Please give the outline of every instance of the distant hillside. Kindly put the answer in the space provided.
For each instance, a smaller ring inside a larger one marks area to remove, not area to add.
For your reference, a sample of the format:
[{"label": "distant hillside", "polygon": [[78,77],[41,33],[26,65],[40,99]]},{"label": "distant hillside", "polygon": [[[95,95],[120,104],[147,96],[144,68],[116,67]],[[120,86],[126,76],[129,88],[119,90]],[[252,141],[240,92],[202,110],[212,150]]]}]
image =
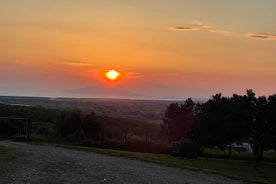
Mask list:
[{"label": "distant hillside", "polygon": [[20,97],[4,96],[0,96],[0,103],[18,106],[39,106],[43,107],[63,110],[64,109],[78,109],[86,113],[93,111],[98,115],[105,116],[118,117],[122,117],[130,119],[137,119],[142,120],[148,122],[158,122],[162,119],[164,112],[166,108],[172,101],[146,100],[138,100],[116,99],[92,98],[59,98],[37,97]]}]

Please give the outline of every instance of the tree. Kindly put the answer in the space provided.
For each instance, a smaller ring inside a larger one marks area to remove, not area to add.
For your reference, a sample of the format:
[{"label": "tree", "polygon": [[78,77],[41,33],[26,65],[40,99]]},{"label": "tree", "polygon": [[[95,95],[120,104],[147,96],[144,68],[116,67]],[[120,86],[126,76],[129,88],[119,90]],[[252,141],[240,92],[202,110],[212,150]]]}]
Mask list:
[{"label": "tree", "polygon": [[184,104],[173,103],[168,106],[163,119],[163,124],[162,122],[161,127],[163,131],[170,139],[170,140],[174,141],[178,140],[183,137],[190,137],[194,124],[195,126],[196,118],[195,110],[196,104],[192,101],[191,97],[184,102]]},{"label": "tree", "polygon": [[217,146],[223,150],[227,145],[229,148],[229,152],[228,156],[231,157],[231,144],[235,142],[241,142],[248,133],[248,122],[250,118],[248,111],[245,105],[243,96],[240,96],[235,94],[231,97],[223,97],[220,93],[215,95],[209,100],[204,104],[202,106],[200,114],[200,119],[198,128],[200,139],[200,141],[203,146],[212,147]]},{"label": "tree", "polygon": [[[276,117],[276,96],[270,96],[268,99],[264,96],[256,97],[255,93],[251,90],[247,90],[246,95],[241,96],[235,94],[230,98],[223,97],[219,94],[214,95],[210,100],[203,105],[202,111],[202,115],[200,123],[200,136],[205,146],[218,146],[222,148],[234,142],[246,142],[251,145],[254,155],[256,161],[262,160],[264,151],[270,149],[275,148],[276,142],[275,135],[276,129],[275,125]],[[229,151],[229,157],[231,154],[231,145]]]},{"label": "tree", "polygon": [[170,105],[167,109],[162,126],[163,128],[173,141],[183,137],[187,136],[192,132],[194,137],[196,137],[200,145],[210,147],[218,146],[222,149],[229,144],[229,156],[231,156],[231,143],[237,143],[246,142],[250,144],[256,161],[262,160],[264,151],[271,149],[276,149],[276,94],[268,97],[262,96],[256,97],[255,93],[251,90],[247,90],[245,95],[239,95],[235,94],[231,97],[223,97],[220,93],[215,95],[205,103],[196,105],[191,100],[187,100],[184,104],[179,105],[176,103]]},{"label": "tree", "polygon": [[276,150],[276,95],[272,95],[268,97],[267,111],[268,125],[269,135],[267,139],[267,143],[266,148],[267,150],[272,149]]},{"label": "tree", "polygon": [[[272,95],[267,98],[264,96],[259,97],[254,99],[254,101],[250,103],[256,105],[251,107],[253,111],[252,116],[252,120],[249,125],[250,132],[248,135],[246,140],[250,143],[251,147],[252,147],[256,162],[257,161],[259,161],[263,159],[263,152],[267,150],[275,148],[276,144],[276,95]],[[252,98],[252,94],[250,98],[251,91],[250,93],[250,90],[248,95],[247,93],[247,98],[253,99]]]},{"label": "tree", "polygon": [[71,112],[63,111],[58,119],[57,125],[57,129],[59,134],[64,137],[68,137],[80,139],[98,139],[99,137],[100,129],[100,125],[94,112],[92,112],[86,115],[82,115],[81,111],[77,110],[72,110]]},{"label": "tree", "polygon": [[267,102],[268,104],[267,98],[263,96],[257,98],[252,90],[247,90],[246,94],[243,98],[243,102],[245,105],[244,109],[247,109],[247,116],[249,117],[246,117],[245,121],[247,121],[247,127],[248,131],[246,136],[244,140],[250,144],[252,148],[254,155],[256,161],[262,160],[265,147],[266,141],[268,134],[267,110]]},{"label": "tree", "polygon": [[249,134],[250,130],[248,127],[249,122],[252,121],[251,112],[249,108],[247,106],[243,96],[235,94],[233,94],[233,96],[229,99],[230,101],[228,111],[228,119],[227,121],[229,133],[228,136],[231,136],[229,144],[229,158],[231,155],[231,143],[240,143],[244,141],[245,137]]},{"label": "tree", "polygon": [[230,116],[229,111],[230,103],[229,99],[224,97],[223,98],[220,93],[215,95],[203,105],[200,119],[199,128],[200,139],[202,144],[209,147],[215,146],[219,146],[220,148],[224,148],[227,144],[232,143],[233,139],[231,135],[231,129],[234,127],[231,127],[230,120]]},{"label": "tree", "polygon": [[71,112],[63,111],[60,115],[58,119],[57,125],[56,123],[58,133],[62,136],[69,136],[73,134],[78,130],[79,130],[80,125],[82,120],[82,116],[80,111],[78,110],[72,110]]},{"label": "tree", "polygon": [[82,131],[84,136],[89,139],[99,139],[100,127],[101,129],[100,124],[97,119],[97,117],[94,112],[90,112],[90,113],[84,116],[81,123],[80,127],[80,131]]}]

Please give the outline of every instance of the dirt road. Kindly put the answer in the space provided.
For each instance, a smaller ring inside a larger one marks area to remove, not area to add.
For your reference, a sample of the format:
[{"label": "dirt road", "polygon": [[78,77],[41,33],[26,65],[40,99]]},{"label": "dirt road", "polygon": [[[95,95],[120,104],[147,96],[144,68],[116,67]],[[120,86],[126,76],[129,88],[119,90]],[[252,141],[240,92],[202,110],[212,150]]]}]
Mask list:
[{"label": "dirt road", "polygon": [[2,141],[0,145],[17,150],[19,157],[7,165],[7,172],[3,173],[0,173],[0,184],[19,184],[23,183],[38,184],[76,184],[110,183],[115,184],[165,184],[237,184],[242,182],[229,179],[219,175],[212,174],[208,174],[201,172],[197,172],[170,167],[128,159],[109,156],[89,152],[70,150],[61,148],[45,146],[38,146],[21,143]]}]

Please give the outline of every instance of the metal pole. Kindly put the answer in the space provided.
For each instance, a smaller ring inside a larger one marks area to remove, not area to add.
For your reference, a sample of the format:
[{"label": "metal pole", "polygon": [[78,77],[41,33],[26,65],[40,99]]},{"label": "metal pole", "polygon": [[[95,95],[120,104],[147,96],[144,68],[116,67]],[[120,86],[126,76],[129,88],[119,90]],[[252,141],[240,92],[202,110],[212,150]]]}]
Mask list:
[{"label": "metal pole", "polygon": [[31,120],[29,119],[27,119],[27,141],[30,141],[31,137]]}]

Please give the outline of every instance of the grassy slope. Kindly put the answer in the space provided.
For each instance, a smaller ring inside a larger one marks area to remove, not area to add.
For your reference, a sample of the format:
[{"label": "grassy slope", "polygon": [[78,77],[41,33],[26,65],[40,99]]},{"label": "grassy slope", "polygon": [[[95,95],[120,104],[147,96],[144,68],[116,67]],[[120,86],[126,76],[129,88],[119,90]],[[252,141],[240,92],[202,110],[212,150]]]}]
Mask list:
[{"label": "grassy slope", "polygon": [[230,160],[226,159],[204,158],[193,159],[189,159],[162,154],[157,154],[143,153],[122,151],[105,149],[91,148],[76,146],[68,145],[50,144],[50,146],[54,146],[78,150],[86,151],[90,151],[96,153],[105,154],[114,156],[123,157],[145,161],[150,162],[162,164],[173,167],[177,167],[185,169],[205,171],[206,172],[217,173],[228,177],[245,181],[249,182],[262,183],[276,183],[276,163],[263,162],[256,164],[252,161]]}]

